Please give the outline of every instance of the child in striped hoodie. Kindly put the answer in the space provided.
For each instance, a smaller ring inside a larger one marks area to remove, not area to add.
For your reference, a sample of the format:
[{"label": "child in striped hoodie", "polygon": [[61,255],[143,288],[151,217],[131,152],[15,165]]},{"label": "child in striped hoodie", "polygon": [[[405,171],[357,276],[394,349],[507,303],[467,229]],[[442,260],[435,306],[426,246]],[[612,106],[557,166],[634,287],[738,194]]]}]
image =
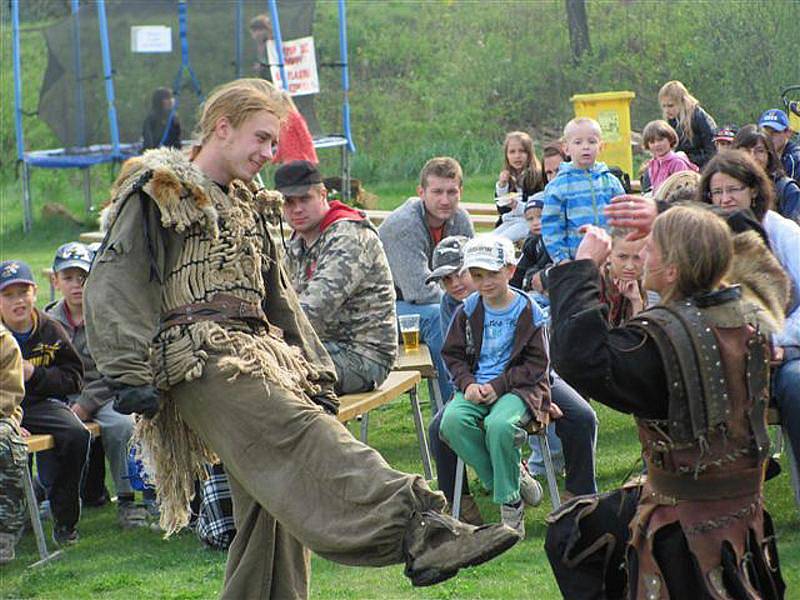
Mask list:
[{"label": "child in striped hoodie", "polygon": [[622,185],[605,164],[596,160],[602,144],[600,125],[593,119],[581,117],[570,121],[564,129],[565,149],[572,161],[561,164],[556,177],[545,187],[542,217],[542,235],[549,254],[556,264],[573,259],[581,238],[579,230],[582,226],[590,224],[606,227],[606,221],[602,210],[614,197],[625,193]]}]

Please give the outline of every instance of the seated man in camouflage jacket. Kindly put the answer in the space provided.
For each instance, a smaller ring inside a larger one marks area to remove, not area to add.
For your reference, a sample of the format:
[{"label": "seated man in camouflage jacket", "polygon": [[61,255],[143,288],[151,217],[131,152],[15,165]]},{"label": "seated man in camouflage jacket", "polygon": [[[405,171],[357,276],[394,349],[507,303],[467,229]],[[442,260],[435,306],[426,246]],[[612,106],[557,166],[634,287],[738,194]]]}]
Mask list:
[{"label": "seated man in camouflage jacket", "polygon": [[275,173],[276,189],[284,195],[284,215],[294,231],[287,250],[287,263],[293,286],[299,297],[300,304],[333,361],[338,381],[335,390],[339,395],[373,390],[385,380],[395,361],[397,352],[397,337],[395,321],[395,294],[387,259],[376,230],[363,213],[338,201],[329,201],[319,170],[309,161],[293,161],[282,166]]}]

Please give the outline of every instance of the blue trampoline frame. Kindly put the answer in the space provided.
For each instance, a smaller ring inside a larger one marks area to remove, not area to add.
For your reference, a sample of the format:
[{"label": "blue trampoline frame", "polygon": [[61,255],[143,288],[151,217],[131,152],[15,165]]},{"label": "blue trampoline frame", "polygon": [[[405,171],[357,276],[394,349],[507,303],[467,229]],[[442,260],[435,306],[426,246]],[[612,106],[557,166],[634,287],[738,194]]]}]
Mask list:
[{"label": "blue trampoline frame", "polygon": [[[118,163],[140,153],[140,144],[121,144],[116,110],[112,60],[109,43],[105,0],[95,0],[98,13],[98,23],[102,54],[110,143],[87,146],[41,150],[25,150],[22,107],[22,92],[20,54],[19,0],[11,0],[13,68],[17,162],[22,165],[23,193],[23,231],[30,231],[33,221],[30,187],[31,167],[50,168],[78,168],[82,170],[87,212],[91,209],[91,190],[89,172],[90,166],[106,163]],[[342,108],[343,133],[313,139],[316,148],[340,148],[344,198],[349,200],[351,179],[349,154],[355,152],[350,121],[349,93],[350,89],[347,41],[345,0],[338,0],[340,61],[338,65],[342,70],[341,81],[343,95]],[[179,83],[184,71],[188,71],[196,92],[202,97],[199,83],[188,60],[188,44],[186,32],[186,0],[178,0],[181,46],[181,66],[175,81]],[[277,0],[267,0],[266,5],[272,20],[280,71],[284,89],[288,87],[284,62],[283,41],[281,36]],[[236,76],[241,76],[241,59],[242,1],[237,0],[235,7],[237,30],[235,45],[237,71]],[[71,13],[74,20],[75,37],[74,58],[77,72],[80,72],[80,53],[78,32],[80,0],[71,0]],[[78,107],[83,107],[81,85],[76,90]],[[82,109],[78,118],[83,119]]]}]

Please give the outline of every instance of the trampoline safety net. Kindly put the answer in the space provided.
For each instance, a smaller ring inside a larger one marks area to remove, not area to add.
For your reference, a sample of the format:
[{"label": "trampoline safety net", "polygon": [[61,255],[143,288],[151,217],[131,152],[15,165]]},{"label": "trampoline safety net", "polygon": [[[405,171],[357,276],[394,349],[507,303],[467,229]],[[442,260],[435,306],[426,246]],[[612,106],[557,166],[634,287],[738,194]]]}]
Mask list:
[{"label": "trampoline safety net", "polygon": [[[178,113],[185,139],[194,131],[198,106],[213,87],[239,76],[254,76],[257,49],[247,25],[254,16],[269,13],[266,0],[241,0],[237,2],[214,0],[191,0],[186,3],[188,58],[200,89],[196,89],[188,69],[184,68],[178,0],[107,0],[105,6],[115,93],[120,144],[136,144],[141,140],[143,123],[150,108],[150,97],[157,87],[174,87],[177,81]],[[38,114],[51,127],[66,149],[108,144],[110,139],[103,64],[96,2],[82,2],[77,17],[71,15],[45,30],[48,53],[48,64],[40,94]],[[285,41],[313,35],[315,0],[286,0],[278,2],[281,38]],[[132,27],[157,26],[170,28],[163,37],[171,41],[156,52],[133,51]],[[293,97],[315,137],[323,134],[315,114],[315,94]],[[317,43],[317,64],[337,61],[337,40],[329,40],[324,44]],[[338,68],[325,77],[320,69],[320,89],[338,77]],[[320,57],[322,47],[329,55]]]}]

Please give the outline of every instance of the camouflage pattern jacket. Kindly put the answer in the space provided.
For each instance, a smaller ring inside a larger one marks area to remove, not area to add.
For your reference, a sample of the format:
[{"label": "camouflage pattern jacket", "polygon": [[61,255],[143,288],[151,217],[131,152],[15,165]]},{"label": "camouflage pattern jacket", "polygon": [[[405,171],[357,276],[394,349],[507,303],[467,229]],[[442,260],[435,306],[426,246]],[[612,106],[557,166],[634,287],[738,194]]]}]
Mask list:
[{"label": "camouflage pattern jacket", "polygon": [[321,235],[309,248],[297,234],[290,240],[287,255],[287,263],[293,286],[299,297],[300,304],[321,340],[335,342],[362,356],[389,367],[393,366],[397,353],[397,338],[394,289],[390,270],[383,246],[374,227],[362,213],[337,201],[332,201],[330,210],[320,225]]}]

